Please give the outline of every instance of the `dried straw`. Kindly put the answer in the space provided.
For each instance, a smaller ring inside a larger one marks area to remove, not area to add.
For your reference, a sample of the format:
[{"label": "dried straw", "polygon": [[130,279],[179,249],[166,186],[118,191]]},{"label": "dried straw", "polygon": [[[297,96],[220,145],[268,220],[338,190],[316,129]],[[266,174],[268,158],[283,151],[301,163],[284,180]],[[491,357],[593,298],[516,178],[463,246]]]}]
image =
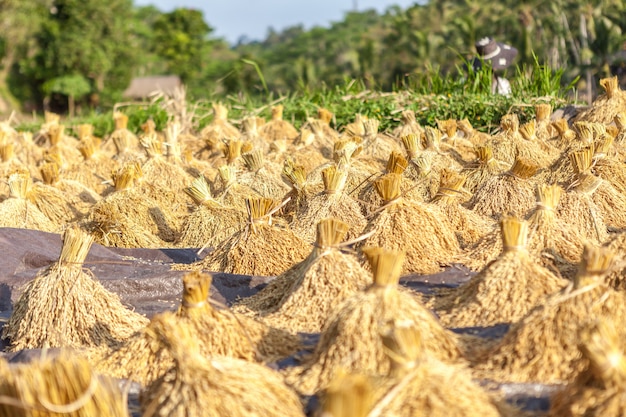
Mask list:
[{"label": "dried straw", "polygon": [[292,332],[316,333],[320,332],[328,314],[339,303],[356,292],[371,284],[370,273],[361,267],[357,258],[352,254],[343,252],[343,241],[349,229],[347,224],[336,219],[329,218],[320,221],[317,226],[317,238],[314,248],[308,257],[280,275],[260,292],[239,302],[234,311],[251,312],[271,326],[288,330]]},{"label": "dried straw", "polygon": [[298,137],[298,132],[292,124],[287,121],[283,120],[283,111],[284,107],[281,105],[276,105],[271,108],[271,120],[262,126],[259,131],[260,135],[269,143],[280,140],[284,140],[291,142]]},{"label": "dried straw", "polygon": [[493,150],[491,145],[480,145],[475,148],[477,158],[473,166],[469,166],[462,171],[466,175],[465,187],[469,192],[473,194],[490,178],[503,172],[507,169],[503,167],[508,164],[497,160],[493,156]]},{"label": "dried straw", "polygon": [[475,366],[480,375],[491,379],[518,382],[539,382],[549,384],[555,383],[572,382],[588,365],[588,359],[582,356],[578,348],[580,340],[580,331],[598,321],[611,320],[623,317],[626,312],[626,305],[622,294],[612,290],[603,280],[612,263],[613,254],[605,249],[587,245],[584,250],[578,275],[572,285],[553,295],[542,305],[538,306],[525,317],[513,325],[504,338],[481,358]]},{"label": "dried straw", "polygon": [[324,191],[305,199],[303,205],[295,215],[291,225],[292,230],[308,243],[315,240],[317,225],[322,219],[332,217],[349,224],[348,239],[353,239],[360,235],[368,222],[363,215],[359,203],[347,194],[344,190],[348,174],[344,168],[332,165],[322,171],[322,179],[324,183]]},{"label": "dried straw", "polygon": [[261,276],[273,276],[278,275],[302,260],[309,254],[308,244],[291,230],[278,227],[273,225],[272,218],[273,210],[278,207],[278,202],[274,200],[261,198],[250,198],[245,200],[248,214],[248,222],[246,226],[218,245],[213,253],[197,263],[191,265],[192,269],[202,269],[237,274]]},{"label": "dried straw", "polygon": [[416,121],[416,116],[414,110],[404,110],[401,114],[401,124],[393,130],[393,135],[396,137],[401,139],[402,137],[410,134],[414,134],[420,137],[423,133],[423,129],[421,125]]},{"label": "dried straw", "polygon": [[[370,235],[367,239],[362,242],[361,246],[378,246],[398,250],[406,251],[407,260],[404,265],[403,274],[412,272],[425,274],[438,272],[442,265],[449,263],[459,250],[459,245],[454,231],[438,207],[404,199],[400,196],[401,178],[400,174],[388,174],[376,181],[376,187],[384,203],[373,215],[363,233]],[[420,230],[419,234],[414,232]]]},{"label": "dried straw", "polygon": [[75,180],[83,184],[97,193],[102,194],[106,189],[110,187],[110,174],[120,168],[120,164],[114,159],[105,154],[93,138],[89,137],[80,140],[77,146],[82,155],[84,160],[73,164],[63,171],[64,178],[71,180]]},{"label": "dried straw", "polygon": [[128,116],[120,112],[115,112],[113,116],[115,123],[115,129],[108,138],[105,147],[107,151],[111,148],[111,143],[113,144],[115,153],[114,158],[116,160],[121,164],[137,159],[141,157],[139,138],[127,128]]},{"label": "dried straw", "polygon": [[324,392],[321,401],[320,411],[317,417],[367,417],[373,405],[373,394],[372,384],[369,378],[363,375],[351,375],[339,373],[329,385]]},{"label": "dried straw", "polygon": [[32,348],[59,347],[91,347],[114,346],[146,324],[147,320],[142,316],[125,308],[117,295],[109,292],[97,281],[81,268],[93,241],[92,237],[84,233],[76,226],[69,226],[63,234],[63,244],[59,260],[47,268],[39,272],[35,279],[28,283],[19,299],[15,304],[13,312],[4,330],[3,337],[10,339],[10,351]]},{"label": "dried straw", "polygon": [[577,114],[573,121],[586,121],[602,123],[606,125],[611,123],[618,112],[623,110],[626,106],[626,93],[620,89],[618,77],[613,75],[613,77],[601,79],[599,84],[606,91],[597,97],[589,108]]},{"label": "dried straw", "polygon": [[184,192],[191,197],[196,205],[195,210],[185,218],[177,243],[180,247],[202,248],[204,247],[213,248],[243,227],[246,220],[245,212],[235,208],[222,205],[212,197],[209,186],[204,176],[200,176],[192,182],[190,187],[184,188]]},{"label": "dried straw", "polygon": [[38,230],[48,232],[56,232],[59,227],[37,208],[37,206],[27,199],[31,189],[32,182],[29,171],[19,170],[8,175],[9,197],[0,203],[0,227],[8,227]]},{"label": "dried straw", "polygon": [[438,192],[431,202],[435,205],[439,207],[450,224],[451,228],[456,231],[456,235],[462,249],[477,242],[493,229],[494,225],[492,219],[481,215],[466,208],[461,205],[466,195],[462,188],[466,180],[465,176],[452,171],[443,170],[441,174],[440,185]]},{"label": "dried straw", "polygon": [[87,361],[68,352],[62,352],[58,357],[42,359],[28,363],[8,366],[0,363],[0,368],[6,367],[7,373],[0,383],[0,416],[29,417],[61,416],[74,417],[91,416],[114,417],[128,415],[127,403],[117,381],[97,375]]},{"label": "dried straw", "polygon": [[308,357],[301,366],[288,370],[287,381],[304,394],[311,394],[325,389],[340,371],[369,374],[381,376],[389,373],[391,362],[386,352],[381,336],[383,329],[387,329],[389,325],[401,325],[413,328],[420,333],[423,348],[427,354],[445,361],[459,360],[460,352],[454,335],[442,327],[432,313],[423,306],[412,293],[399,289],[398,284],[404,256],[401,252],[388,251],[378,248],[369,248],[364,251],[373,272],[374,283],[371,287],[348,298],[329,315],[320,340],[312,356]]},{"label": "dried straw", "polygon": [[203,128],[200,133],[200,137],[210,149],[215,149],[225,140],[234,140],[239,139],[240,133],[238,129],[228,122],[228,109],[220,103],[212,103],[213,117],[213,121]]},{"label": "dried straw", "polygon": [[622,415],[626,414],[626,396],[624,390],[624,384],[626,380],[626,365],[625,352],[623,344],[623,331],[617,322],[611,320],[607,322],[598,322],[589,329],[584,329],[581,333],[581,340],[580,349],[584,357],[589,361],[589,365],[581,372],[575,381],[556,393],[552,399],[549,415],[553,417],[562,416],[572,417]]},{"label": "dried straw", "polygon": [[243,160],[247,171],[238,177],[239,183],[252,189],[259,195],[266,198],[279,199],[283,199],[289,191],[289,187],[280,179],[281,168],[280,165],[271,162],[265,161],[262,151],[258,148],[242,155]]},{"label": "dried straw", "polygon": [[505,323],[515,322],[521,319],[535,306],[543,302],[545,298],[567,285],[567,281],[558,278],[537,263],[535,258],[528,253],[527,246],[528,223],[514,218],[504,218],[501,222],[502,241],[504,250],[496,260],[484,268],[467,283],[453,290],[446,290],[445,295],[433,299],[433,306],[445,327],[456,327],[490,326]]},{"label": "dried straw", "polygon": [[296,394],[285,385],[280,374],[265,366],[227,357],[205,358],[199,351],[192,334],[164,317],[156,321],[153,331],[155,335],[170,351],[175,363],[172,368],[142,391],[140,398],[142,417],[193,417],[226,415],[236,417],[250,416],[269,417],[287,416],[304,417],[301,404]]},{"label": "dried straw", "polygon": [[237,170],[234,166],[228,165],[224,165],[219,168],[219,179],[220,187],[216,187],[215,194],[217,200],[224,205],[246,211],[246,205],[245,200],[248,198],[254,198],[261,197],[257,192],[250,187],[239,183],[238,179]]},{"label": "dried straw", "polygon": [[534,192],[535,184],[532,178],[535,174],[538,168],[536,164],[529,160],[517,158],[515,162],[510,170],[492,177],[483,183],[470,200],[468,204],[471,209],[480,214],[491,217],[497,220],[503,214],[510,214],[519,217],[525,216],[527,212],[533,208],[535,204],[535,199]]},{"label": "dried straw", "polygon": [[551,125],[552,104],[548,103],[539,103],[535,105],[535,108],[536,135],[539,140],[544,142],[550,140],[554,135],[554,129]]}]

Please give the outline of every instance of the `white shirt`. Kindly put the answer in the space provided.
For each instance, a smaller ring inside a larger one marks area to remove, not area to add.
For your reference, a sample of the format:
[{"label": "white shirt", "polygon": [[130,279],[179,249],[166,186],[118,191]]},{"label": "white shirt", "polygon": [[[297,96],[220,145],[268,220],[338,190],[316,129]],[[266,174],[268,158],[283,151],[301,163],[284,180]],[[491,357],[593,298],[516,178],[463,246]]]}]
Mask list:
[{"label": "white shirt", "polygon": [[492,83],[492,94],[496,94],[495,93],[507,96],[511,95],[511,87],[509,82],[506,78],[495,76],[494,75],[494,79]]}]

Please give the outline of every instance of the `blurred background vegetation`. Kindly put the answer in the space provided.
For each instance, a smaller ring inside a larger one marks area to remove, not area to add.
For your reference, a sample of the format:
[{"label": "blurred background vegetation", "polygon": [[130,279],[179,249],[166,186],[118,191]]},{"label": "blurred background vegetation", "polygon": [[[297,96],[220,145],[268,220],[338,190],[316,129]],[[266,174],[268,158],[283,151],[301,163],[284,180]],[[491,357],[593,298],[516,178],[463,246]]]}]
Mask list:
[{"label": "blurred background vegetation", "polygon": [[[285,114],[309,114],[318,106],[332,106],[337,99],[354,102],[349,111],[397,113],[400,105],[416,107],[437,103],[444,108],[424,115],[424,120],[445,117],[445,105],[458,112],[473,113],[466,116],[489,118],[489,107],[482,95],[474,109],[463,108],[469,97],[488,93],[490,78],[467,73],[465,63],[473,54],[475,41],[486,35],[519,48],[517,67],[509,70],[515,98],[490,98],[506,110],[521,96],[562,98],[573,87],[584,97],[592,97],[600,78],[624,70],[626,35],[626,2],[620,0],[554,1],[530,0],[445,0],[420,2],[407,9],[392,7],[382,14],[372,10],[346,13],[342,21],[306,30],[300,25],[279,32],[270,30],[263,41],[242,41],[234,46],[214,36],[210,21],[197,10],[179,9],[165,13],[153,7],[139,7],[127,0],[0,0],[0,97],[6,110],[17,109],[23,112],[41,111],[45,104],[80,114],[109,111],[135,76],[177,74],[187,87],[187,99],[228,101],[237,109],[245,109],[280,98],[293,105]],[[409,92],[392,99],[385,92]]]}]

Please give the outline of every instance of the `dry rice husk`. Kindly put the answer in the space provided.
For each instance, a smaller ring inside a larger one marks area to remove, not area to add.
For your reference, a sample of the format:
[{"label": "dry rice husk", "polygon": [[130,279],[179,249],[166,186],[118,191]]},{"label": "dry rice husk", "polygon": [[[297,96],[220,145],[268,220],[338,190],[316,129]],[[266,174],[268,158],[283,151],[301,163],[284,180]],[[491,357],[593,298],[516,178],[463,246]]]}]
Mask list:
[{"label": "dry rice husk", "polygon": [[97,281],[81,268],[93,240],[77,227],[73,226],[66,229],[63,235],[63,244],[59,260],[47,268],[39,272],[35,279],[28,283],[16,304],[2,335],[10,340],[9,350],[16,351],[23,349],[54,347],[91,347],[114,346],[145,325],[147,321],[144,317],[129,310],[123,306],[118,296],[108,291]]},{"label": "dry rice husk", "polygon": [[[375,183],[385,204],[374,213],[363,233],[370,236],[361,243],[360,247],[371,246],[378,246],[398,250],[406,251],[406,261],[403,267],[403,273],[418,273],[425,274],[439,272],[442,265],[448,264],[458,253],[460,248],[454,231],[444,217],[440,209],[432,204],[425,204],[403,199],[399,194],[401,178],[399,174],[387,174]],[[416,234],[417,229],[420,233]]]},{"label": "dry rice husk", "polygon": [[527,248],[528,223],[512,218],[504,218],[501,223],[502,238],[504,250],[496,260],[485,267],[467,283],[455,289],[445,291],[444,295],[434,299],[432,305],[446,327],[458,327],[491,326],[503,323],[515,322],[521,319],[535,306],[543,302],[546,297],[556,292],[567,285],[567,281],[556,277],[548,270],[538,264],[536,258],[529,254]]},{"label": "dry rice husk", "polygon": [[344,253],[341,244],[349,228],[347,224],[335,219],[324,219],[318,223],[316,244],[308,257],[279,276],[258,293],[240,301],[233,310],[252,313],[271,326],[286,329],[292,332],[319,333],[328,315],[333,308],[349,296],[371,284],[371,274],[361,267],[355,254]]},{"label": "dry rice husk", "polygon": [[391,363],[383,344],[381,336],[382,330],[390,325],[402,325],[416,328],[422,336],[424,350],[430,355],[445,361],[455,361],[460,359],[460,351],[455,336],[443,328],[429,310],[424,307],[412,293],[399,289],[397,285],[402,268],[403,257],[401,252],[386,251],[378,248],[371,248],[364,251],[374,272],[374,284],[364,291],[353,295],[337,306],[327,319],[321,338],[313,354],[305,360],[302,365],[288,371],[287,381],[304,394],[312,394],[327,387],[340,371],[355,372],[381,376],[389,372]]},{"label": "dry rice husk", "polygon": [[608,287],[604,280],[604,276],[609,269],[614,255],[605,249],[589,246],[585,247],[579,272],[573,284],[553,295],[542,305],[538,306],[520,321],[514,324],[501,341],[479,359],[474,367],[482,376],[492,379],[519,382],[539,382],[547,384],[571,382],[588,366],[588,360],[582,356],[578,348],[580,334],[580,330],[598,321],[621,317],[626,313],[626,303],[623,295]]},{"label": "dry rice husk", "polygon": [[286,416],[305,417],[298,396],[285,385],[279,373],[265,366],[227,357],[219,357],[207,358],[201,355],[191,335],[167,320],[159,320],[154,329],[156,335],[168,347],[175,362],[174,366],[140,393],[141,414],[146,417],[192,417],[229,415],[235,417],[251,416],[262,417]]}]

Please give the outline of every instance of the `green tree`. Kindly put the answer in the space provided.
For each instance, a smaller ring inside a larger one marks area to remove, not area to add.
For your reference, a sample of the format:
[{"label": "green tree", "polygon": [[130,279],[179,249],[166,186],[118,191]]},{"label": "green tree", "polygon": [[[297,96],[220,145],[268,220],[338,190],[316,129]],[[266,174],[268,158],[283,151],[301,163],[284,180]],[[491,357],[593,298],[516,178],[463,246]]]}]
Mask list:
[{"label": "green tree", "polygon": [[90,93],[91,89],[89,81],[84,76],[77,74],[72,75],[68,75],[55,78],[47,81],[42,87],[44,93],[48,96],[55,93],[61,94],[68,97],[69,116],[74,118],[75,112],[75,98],[80,98]]}]

